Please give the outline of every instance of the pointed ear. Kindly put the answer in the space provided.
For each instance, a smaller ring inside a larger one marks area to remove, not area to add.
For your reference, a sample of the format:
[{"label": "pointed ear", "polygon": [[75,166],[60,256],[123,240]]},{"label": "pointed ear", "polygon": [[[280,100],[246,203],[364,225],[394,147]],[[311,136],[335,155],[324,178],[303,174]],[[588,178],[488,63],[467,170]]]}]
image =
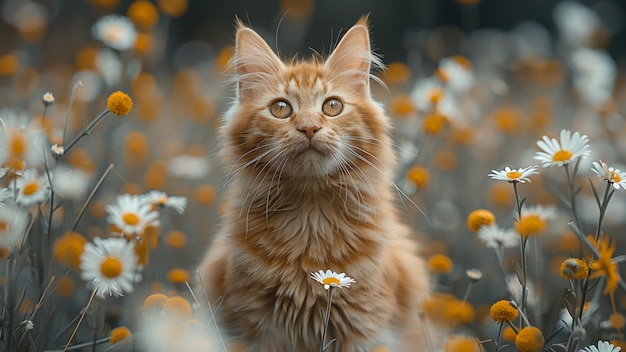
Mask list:
[{"label": "pointed ear", "polygon": [[369,86],[370,74],[370,69],[373,59],[376,60],[371,54],[367,17],[361,19],[346,33],[325,63],[325,68],[329,71],[332,82],[351,87],[360,94],[369,96],[370,92]]},{"label": "pointed ear", "polygon": [[275,83],[278,77],[284,69],[284,65],[282,62],[265,41],[254,31],[238,21],[237,25],[236,42],[234,56],[234,66],[237,76],[239,97],[244,98],[253,93],[263,89],[269,85]]}]

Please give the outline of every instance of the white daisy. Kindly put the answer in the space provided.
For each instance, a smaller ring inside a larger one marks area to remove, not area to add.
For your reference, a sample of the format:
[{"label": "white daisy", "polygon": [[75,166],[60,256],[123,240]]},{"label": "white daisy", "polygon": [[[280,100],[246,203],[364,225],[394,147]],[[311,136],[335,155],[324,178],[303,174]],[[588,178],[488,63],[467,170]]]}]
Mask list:
[{"label": "white daisy", "polygon": [[467,269],[466,272],[466,276],[471,280],[469,281],[475,282],[479,281],[482,278],[483,274],[481,270],[474,268],[470,269]]},{"label": "white daisy", "polygon": [[436,72],[436,75],[443,84],[452,91],[458,94],[465,93],[474,83],[474,78],[472,69],[468,59],[456,56],[442,59],[439,63],[439,66]]},{"label": "white daisy", "polygon": [[20,243],[23,239],[26,233],[26,229],[28,225],[28,215],[24,209],[11,205],[6,205],[0,209],[0,246],[5,247],[10,247]]},{"label": "white daisy", "polygon": [[451,122],[456,123],[460,123],[464,122],[461,117],[461,113],[458,104],[456,100],[451,94],[445,94],[441,97],[440,97],[436,105],[435,110],[439,114],[444,116]]},{"label": "white daisy", "polygon": [[541,161],[544,167],[561,166],[565,165],[581,157],[585,157],[589,155],[591,151],[588,142],[588,137],[577,132],[573,134],[568,130],[563,129],[560,133],[560,141],[555,138],[550,138],[547,136],[543,136],[543,139],[537,142],[537,144],[542,151],[536,153],[534,159]]},{"label": "white daisy", "polygon": [[355,280],[349,277],[345,276],[345,273],[337,273],[330,270],[325,271],[321,270],[311,274],[311,278],[312,278],[325,286],[323,287],[327,290],[331,287],[340,287],[338,288],[349,287],[353,283],[355,283]]},{"label": "white daisy", "polygon": [[595,81],[596,85],[604,85],[612,88],[617,75],[617,66],[607,51],[597,49],[583,48],[572,52],[571,59],[572,68],[575,73],[588,80]]},{"label": "white daisy", "polygon": [[121,79],[122,75],[123,68],[122,63],[117,54],[112,50],[106,48],[102,48],[98,53],[95,60],[95,66],[105,83],[109,87],[117,87]]},{"label": "white daisy", "polygon": [[602,27],[602,19],[590,8],[578,2],[570,1],[561,1],[555,7],[553,13],[553,18],[560,34],[567,43],[574,46],[585,46],[590,44],[594,34]]},{"label": "white daisy", "polygon": [[532,182],[528,177],[534,174],[538,174],[537,168],[534,166],[530,166],[525,168],[515,169],[511,169],[507,166],[504,170],[493,170],[488,176],[495,180],[502,180],[510,182],[521,182],[519,183]]},{"label": "white daisy", "polygon": [[34,169],[29,169],[24,172],[21,177],[17,179],[15,183],[11,183],[10,188],[16,195],[16,203],[21,206],[28,207],[40,204],[45,201],[50,193],[49,183],[46,175],[41,175]]},{"label": "white daisy", "polygon": [[48,92],[46,92],[42,97],[42,101],[45,106],[49,106],[55,103],[55,98],[52,93]]},{"label": "white daisy", "polygon": [[478,238],[484,243],[487,247],[496,249],[499,248],[509,248],[519,246],[520,243],[519,236],[513,229],[502,229],[495,223],[492,224],[487,226],[481,226],[477,233]]},{"label": "white daisy", "polygon": [[80,267],[82,279],[89,282],[96,291],[97,294],[103,297],[107,294],[111,296],[121,296],[125,293],[129,293],[133,291],[133,285],[136,281],[138,275],[137,256],[135,252],[133,243],[123,238],[111,238],[103,239],[96,237],[92,242],[85,244],[84,251],[81,257],[81,262]]},{"label": "white daisy", "polygon": [[434,110],[437,104],[446,93],[441,84],[436,80],[432,78],[420,80],[416,85],[411,94],[411,98],[420,112],[429,112]]},{"label": "white daisy", "polygon": [[147,201],[154,206],[165,207],[170,207],[177,211],[178,213],[183,214],[185,210],[187,203],[187,199],[184,197],[168,196],[165,192],[161,191],[152,191],[143,196]]},{"label": "white daisy", "polygon": [[139,235],[143,233],[146,227],[151,226],[159,226],[158,214],[146,200],[141,196],[124,194],[118,196],[115,204],[108,204],[105,208],[108,215],[107,221],[121,230],[124,234],[131,235]]},{"label": "white daisy", "polygon": [[56,159],[60,159],[64,154],[64,146],[60,146],[56,144],[53,144],[50,149],[51,151],[52,156]]},{"label": "white daisy", "polygon": [[175,177],[194,179],[204,178],[210,172],[210,165],[208,158],[189,155],[181,155],[172,159],[169,163],[168,168],[171,175]]},{"label": "white daisy", "polygon": [[544,232],[548,227],[548,222],[556,218],[556,208],[552,206],[543,206],[539,205],[537,206],[525,206],[522,210],[521,218],[517,221],[517,232],[523,236],[528,236],[537,235]]},{"label": "white daisy", "polygon": [[122,51],[131,48],[134,44],[137,36],[137,32],[134,25],[130,19],[124,16],[116,15],[108,15],[98,19],[92,27],[92,33],[95,38],[99,40],[108,47]]},{"label": "white daisy", "polygon": [[72,169],[62,166],[58,166],[55,171],[52,181],[52,187],[55,193],[58,193],[62,198],[69,199],[77,199],[83,196],[87,191],[90,181],[90,176],[84,171],[77,169]]},{"label": "white daisy", "polygon": [[592,171],[597,174],[598,177],[602,177],[606,181],[613,185],[614,189],[619,189],[620,187],[626,190],[626,178],[622,177],[620,170],[612,167],[608,167],[608,165],[600,160],[600,162],[593,162]]},{"label": "white daisy", "polygon": [[572,54],[571,59],[572,67],[574,71],[574,84],[583,101],[595,107],[604,103],[612,97],[617,76],[617,66],[607,51],[585,48],[577,50]]},{"label": "white daisy", "polygon": [[587,347],[580,351],[583,352],[619,352],[621,351],[621,347],[614,347],[614,345],[609,343],[608,341],[598,341],[598,343],[597,347],[592,345]]},{"label": "white daisy", "polygon": [[7,188],[1,188],[0,186],[0,208],[5,206],[7,201],[12,198],[12,192]]},{"label": "white daisy", "polygon": [[0,165],[4,165],[8,170],[19,174],[28,167],[32,167],[43,160],[43,150],[41,144],[42,140],[41,131],[34,126],[28,126],[28,114],[15,110],[5,109],[0,112]]},{"label": "white daisy", "polygon": [[534,205],[536,206],[525,206],[522,209],[522,216],[533,215],[539,216],[542,220],[552,220],[556,218],[556,208],[553,206]]}]

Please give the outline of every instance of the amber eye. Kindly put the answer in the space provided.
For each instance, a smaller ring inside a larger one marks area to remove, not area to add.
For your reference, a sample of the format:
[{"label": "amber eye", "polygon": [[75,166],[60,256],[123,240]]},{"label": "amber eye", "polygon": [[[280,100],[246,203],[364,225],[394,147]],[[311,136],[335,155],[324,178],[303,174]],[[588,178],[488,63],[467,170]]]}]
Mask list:
[{"label": "amber eye", "polygon": [[335,98],[329,98],[323,103],[322,110],[324,114],[330,117],[332,117],[336,116],[342,112],[343,108],[343,104],[339,99]]},{"label": "amber eye", "polygon": [[277,100],[270,105],[270,111],[274,117],[282,119],[287,118],[291,116],[293,112],[291,105],[287,102],[283,100]]}]

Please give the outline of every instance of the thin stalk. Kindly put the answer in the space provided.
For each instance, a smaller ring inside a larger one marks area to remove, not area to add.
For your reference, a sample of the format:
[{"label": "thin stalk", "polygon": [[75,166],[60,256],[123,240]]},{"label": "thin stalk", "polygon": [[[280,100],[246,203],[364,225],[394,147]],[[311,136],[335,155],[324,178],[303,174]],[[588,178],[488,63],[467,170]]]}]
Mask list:
[{"label": "thin stalk", "polygon": [[577,214],[577,210],[575,198],[575,182],[576,170],[580,159],[578,159],[574,172],[570,176],[569,168],[569,164],[566,164],[565,167],[566,176],[570,192],[570,204],[573,218],[577,225],[581,224],[580,223]]},{"label": "thin stalk", "polygon": [[[602,225],[608,204],[613,193],[614,189],[611,182],[607,182],[603,198],[600,204],[599,214],[598,221],[594,238],[595,240],[594,245],[597,245],[601,232]],[[589,279],[590,273],[589,271],[583,283],[583,287],[581,291],[581,299],[580,308],[578,313],[578,318],[582,323],[583,310],[586,299],[589,283]]]},{"label": "thin stalk", "polygon": [[468,300],[467,299],[473,286],[474,281],[470,281],[467,288],[462,301],[464,302]]},{"label": "thin stalk", "polygon": [[607,185],[600,208],[598,221],[595,234],[595,242],[597,245],[601,231],[601,227],[608,205],[609,201],[612,196],[614,189],[612,186],[611,182],[607,182]]},{"label": "thin stalk", "polygon": [[503,324],[501,323],[500,322],[499,326],[497,338],[496,343],[496,351],[499,351],[503,329]]},{"label": "thin stalk", "polygon": [[101,121],[111,112],[107,109],[106,109],[92,121],[89,124],[86,128],[67,145],[64,149],[64,153],[65,153],[69,152],[71,148],[75,145],[84,137],[90,134],[100,121]]},{"label": "thin stalk", "polygon": [[332,305],[332,296],[333,288],[331,285],[328,290],[329,291],[327,304],[326,311],[324,319],[325,319],[324,324],[322,338],[321,343],[320,352],[324,352],[326,348],[326,344],[327,332],[330,318],[330,314]]},{"label": "thin stalk", "polygon": [[87,208],[88,205],[99,188],[104,180],[112,169],[114,168],[114,164],[110,164],[101,177],[86,200],[83,206],[79,212],[78,216],[77,216],[73,225],[71,231],[75,231],[79,221]]},{"label": "thin stalk", "polygon": [[522,216],[522,208],[523,204],[520,200],[519,193],[517,186],[517,182],[512,182],[513,186],[516,205],[517,211],[517,218],[521,241],[521,255],[522,277],[522,288],[521,303],[520,310],[525,312],[527,299],[527,276],[526,253],[526,246],[528,239],[522,232],[521,222]]},{"label": "thin stalk", "polygon": [[81,324],[91,304],[92,303],[98,289],[94,289],[92,294],[86,306],[85,307],[83,312],[73,332],[67,342],[63,350],[63,352],[67,351]]}]

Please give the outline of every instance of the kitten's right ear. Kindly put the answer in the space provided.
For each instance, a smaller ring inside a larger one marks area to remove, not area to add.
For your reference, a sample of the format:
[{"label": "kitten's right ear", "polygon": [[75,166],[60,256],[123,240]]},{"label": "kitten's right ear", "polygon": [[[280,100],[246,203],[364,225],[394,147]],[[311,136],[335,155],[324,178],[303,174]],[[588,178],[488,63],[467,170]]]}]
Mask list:
[{"label": "kitten's right ear", "polygon": [[257,92],[274,83],[285,67],[282,62],[269,46],[264,39],[251,29],[247,27],[237,18],[237,23],[236,42],[234,56],[234,64],[237,77],[239,98],[244,98],[250,94]]}]

